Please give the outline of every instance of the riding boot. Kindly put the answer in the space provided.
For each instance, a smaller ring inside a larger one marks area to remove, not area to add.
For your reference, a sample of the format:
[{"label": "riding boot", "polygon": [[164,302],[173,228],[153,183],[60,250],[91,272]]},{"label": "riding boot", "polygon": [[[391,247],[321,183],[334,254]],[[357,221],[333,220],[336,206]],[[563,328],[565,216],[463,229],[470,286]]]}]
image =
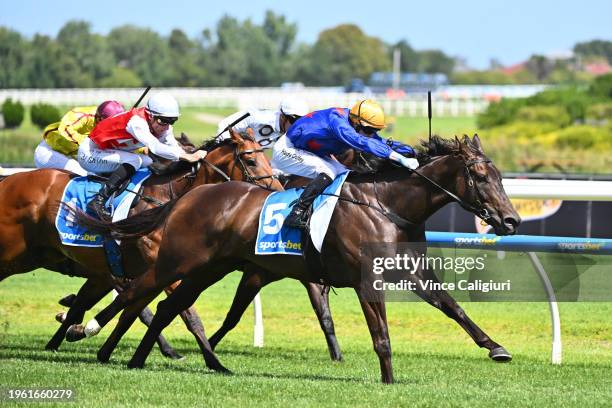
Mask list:
[{"label": "riding boot", "polygon": [[303,229],[307,228],[308,216],[308,210],[311,205],[317,196],[323,192],[327,186],[329,186],[334,180],[324,173],[320,173],[317,177],[312,180],[305,188],[297,202],[292,209],[291,213],[287,217],[284,222],[285,226]]},{"label": "riding boot", "polygon": [[87,205],[87,211],[98,216],[102,220],[109,220],[112,218],[112,214],[106,209],[106,202],[118,191],[122,184],[132,176],[137,170],[131,165],[127,164],[123,164],[111,174],[105,182],[100,190]]}]

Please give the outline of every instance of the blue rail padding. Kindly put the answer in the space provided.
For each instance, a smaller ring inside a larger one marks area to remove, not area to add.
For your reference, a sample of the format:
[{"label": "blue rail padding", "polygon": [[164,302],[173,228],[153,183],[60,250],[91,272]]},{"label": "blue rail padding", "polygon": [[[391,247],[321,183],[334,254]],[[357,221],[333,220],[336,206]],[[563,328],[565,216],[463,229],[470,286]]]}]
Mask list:
[{"label": "blue rail padding", "polygon": [[499,236],[492,234],[438,232],[426,231],[426,237],[428,244],[450,248],[484,249],[516,251],[539,252],[550,252],[573,253],[612,255],[612,239],[602,239],[567,237],[547,236],[518,235],[508,236]]}]

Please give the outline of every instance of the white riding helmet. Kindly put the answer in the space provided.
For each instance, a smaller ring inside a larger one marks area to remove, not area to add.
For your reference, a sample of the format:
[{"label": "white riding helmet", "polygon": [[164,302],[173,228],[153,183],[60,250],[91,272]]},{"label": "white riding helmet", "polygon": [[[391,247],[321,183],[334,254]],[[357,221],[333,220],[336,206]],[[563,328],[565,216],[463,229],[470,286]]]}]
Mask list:
[{"label": "white riding helmet", "polygon": [[300,99],[287,98],[287,99],[282,100],[279,106],[279,110],[284,114],[288,116],[295,116],[300,117],[304,116],[310,112],[308,105],[304,101]]},{"label": "white riding helmet", "polygon": [[152,116],[171,117],[178,118],[180,115],[179,107],[178,103],[174,97],[168,93],[164,92],[159,92],[150,97],[146,105],[146,109]]}]

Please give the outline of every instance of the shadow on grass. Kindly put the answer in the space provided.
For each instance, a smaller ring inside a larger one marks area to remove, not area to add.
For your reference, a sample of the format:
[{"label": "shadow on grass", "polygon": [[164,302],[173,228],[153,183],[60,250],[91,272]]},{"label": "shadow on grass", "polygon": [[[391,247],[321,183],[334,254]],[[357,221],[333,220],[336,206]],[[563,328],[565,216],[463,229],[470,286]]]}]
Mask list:
[{"label": "shadow on grass", "polygon": [[[249,347],[242,348],[231,345],[217,353],[223,361],[224,357],[246,358],[250,360],[277,360],[270,364],[277,367],[278,371],[268,368],[258,369],[241,365],[240,371],[234,371],[232,377],[239,378],[259,379],[312,380],[351,383],[378,382],[371,376],[358,376],[364,372],[355,364],[355,375],[330,375],[319,373],[291,373],[283,372],[283,361],[287,360],[287,367],[295,364],[312,365],[313,370],[326,370],[320,367],[322,360],[327,360],[330,367],[334,367],[351,370],[354,365],[333,363],[324,350],[310,348],[294,351],[277,347],[268,347],[262,350]],[[128,341],[108,363],[101,363],[95,358],[100,344],[91,344],[67,345],[58,352],[45,351],[46,337],[38,336],[12,336],[4,336],[0,346],[0,360],[20,360],[34,362],[50,362],[68,364],[81,363],[119,371],[127,371],[127,364],[138,343],[134,341]],[[438,352],[424,352],[396,353],[393,360],[400,363],[396,366],[396,384],[415,385],[418,381],[401,375],[406,372],[426,367],[442,367],[447,366],[451,369],[472,370],[484,369],[488,371],[495,370],[499,364],[489,360],[486,354],[486,350],[482,350],[484,356],[476,357],[472,354],[464,356],[457,354],[442,354]],[[216,373],[207,369],[198,350],[186,347],[184,350],[176,349],[187,358],[181,361],[155,358],[142,371],[155,373],[172,372],[194,375],[211,375]],[[549,363],[530,356],[517,355],[515,362],[509,364],[519,371],[531,370],[535,367],[541,368],[550,367]],[[346,361],[361,362],[365,356],[371,363],[368,370],[378,378],[378,360],[373,352],[345,351]],[[610,362],[602,361],[601,364],[589,362],[581,363],[572,362],[563,366],[574,369],[610,368]],[[153,352],[159,352],[156,346]]]}]

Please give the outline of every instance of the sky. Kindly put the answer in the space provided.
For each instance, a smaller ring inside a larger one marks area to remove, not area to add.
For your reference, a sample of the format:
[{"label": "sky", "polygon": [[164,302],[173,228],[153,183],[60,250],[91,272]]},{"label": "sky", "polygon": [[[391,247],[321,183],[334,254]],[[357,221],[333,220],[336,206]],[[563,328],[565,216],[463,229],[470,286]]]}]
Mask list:
[{"label": "sky", "polygon": [[13,29],[29,37],[36,33],[54,36],[67,21],[75,19],[90,21],[94,32],[106,34],[113,28],[127,23],[152,29],[165,36],[174,28],[180,28],[192,38],[198,37],[204,28],[214,29],[216,23],[222,16],[227,14],[243,20],[248,18],[261,24],[266,10],[271,10],[298,24],[298,41],[311,44],[315,42],[320,31],[345,23],[355,23],[369,35],[378,37],[390,44],[405,38],[416,49],[440,49],[449,55],[464,57],[470,67],[486,69],[492,57],[507,66],[526,60],[532,54],[548,54],[570,50],[575,43],[597,39],[612,40],[612,1],[600,0],[571,1],[567,0],[467,0],[455,1],[427,0],[413,1],[367,0],[339,1],[309,0],[305,1],[241,0],[200,1],[194,0],[96,0],[90,1],[0,0],[0,25]]}]

